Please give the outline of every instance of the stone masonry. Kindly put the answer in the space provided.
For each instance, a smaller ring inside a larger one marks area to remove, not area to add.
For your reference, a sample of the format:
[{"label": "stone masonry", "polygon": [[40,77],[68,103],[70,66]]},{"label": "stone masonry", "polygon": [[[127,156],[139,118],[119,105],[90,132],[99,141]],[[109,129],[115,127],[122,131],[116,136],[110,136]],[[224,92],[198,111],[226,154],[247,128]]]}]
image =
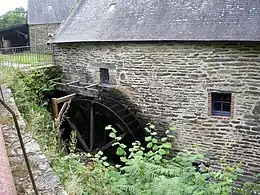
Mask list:
[{"label": "stone masonry", "polygon": [[[16,130],[13,124],[11,123],[12,119],[9,113],[0,105],[0,124],[4,125],[2,129],[8,156],[13,175],[17,193],[19,195],[35,195],[32,185],[27,169],[21,147]],[[67,195],[61,182],[58,176],[54,172],[51,167],[48,160],[41,150],[37,142],[32,136],[27,133],[23,135],[23,139],[25,147],[32,171],[35,181],[38,193],[41,195]],[[25,128],[25,123],[22,118],[20,113],[18,110],[12,97],[11,90],[2,85],[2,89],[5,101],[15,112],[17,117],[18,117],[20,128]]]},{"label": "stone masonry", "polygon": [[49,32],[50,34],[54,34],[57,29],[58,28],[60,24],[41,24],[39,25],[31,25],[29,26],[30,40],[30,46],[34,47],[37,46],[42,45],[46,45],[47,43],[47,42],[52,38],[48,36]]},{"label": "stone masonry", "polygon": [[[140,108],[142,115],[154,121],[159,121],[165,124],[174,124],[177,129],[177,149],[182,150],[193,148],[194,144],[198,145],[200,150],[213,160],[219,160],[224,154],[228,153],[228,162],[233,163],[244,162],[244,178],[248,180],[252,179],[255,173],[260,173],[260,47],[259,43],[211,42],[156,42],[152,43],[85,43],[57,44],[55,50],[55,61],[62,69],[66,79],[74,81],[79,79],[83,82],[99,82],[99,68],[109,68],[111,83],[117,86],[130,97],[132,102],[136,103]],[[232,93],[232,117],[222,117],[210,116],[211,92],[227,92]]]}]

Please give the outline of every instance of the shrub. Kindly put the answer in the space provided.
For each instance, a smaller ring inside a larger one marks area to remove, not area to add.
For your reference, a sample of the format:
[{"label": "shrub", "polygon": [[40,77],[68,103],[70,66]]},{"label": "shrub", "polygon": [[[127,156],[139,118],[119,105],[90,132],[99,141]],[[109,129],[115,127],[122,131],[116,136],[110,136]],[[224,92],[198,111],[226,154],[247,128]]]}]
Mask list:
[{"label": "shrub", "polygon": [[[156,137],[157,134],[154,125],[150,125],[145,129],[149,135],[145,138],[146,144],[144,147],[139,141],[133,142],[133,147],[129,148],[120,142],[121,138],[116,136],[116,130],[110,126],[105,129],[112,131],[109,136],[118,141],[112,145],[118,145],[117,152],[124,166],[119,168],[119,172],[114,179],[114,188],[119,188],[118,194],[135,194],[160,195],[173,194],[177,195],[200,194],[206,195],[217,194],[221,194],[223,195],[231,193],[233,184],[236,179],[236,174],[239,170],[239,167],[232,168],[227,166],[223,171],[216,172],[205,166],[204,161],[204,157],[196,152],[196,150],[189,152],[182,152],[173,158],[169,156],[170,152],[172,149],[171,139],[173,138],[172,131],[166,131],[166,136],[160,139]],[[193,162],[197,161],[201,162],[201,165],[197,168],[193,166]],[[102,155],[97,154],[96,157],[100,158],[102,163]]]},{"label": "shrub", "polygon": [[234,194],[243,195],[259,195],[260,193],[260,174],[257,174],[256,177],[257,178],[255,182],[247,182],[243,184],[240,188],[236,188],[234,192]]},{"label": "shrub", "polygon": [[[53,169],[61,179],[66,189],[69,194],[88,194],[93,195],[97,194],[108,195],[113,194],[109,188],[109,178],[110,170],[103,166],[97,163],[90,164],[86,167],[81,156],[77,154],[68,154],[64,151],[58,149],[57,137],[59,133],[59,129],[55,129],[53,124],[51,115],[47,109],[48,99],[45,97],[50,97],[54,91],[54,87],[52,80],[60,76],[56,70],[37,70],[29,72],[22,72],[18,69],[5,68],[2,72],[1,84],[6,83],[10,84],[16,102],[18,107],[26,121],[26,129],[23,130],[33,135],[38,142],[50,161]],[[75,135],[70,146],[72,151],[75,151]]]}]

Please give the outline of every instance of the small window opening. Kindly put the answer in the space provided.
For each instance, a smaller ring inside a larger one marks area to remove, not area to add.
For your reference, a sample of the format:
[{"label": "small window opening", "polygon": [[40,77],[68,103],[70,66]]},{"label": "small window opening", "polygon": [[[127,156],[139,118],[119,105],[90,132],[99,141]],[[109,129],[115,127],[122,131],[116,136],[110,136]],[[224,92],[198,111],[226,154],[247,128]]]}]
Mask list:
[{"label": "small window opening", "polygon": [[115,11],[116,5],[116,3],[113,3],[112,5],[111,3],[107,11],[107,12],[111,12]]},{"label": "small window opening", "polygon": [[219,93],[213,92],[212,95],[212,115],[219,116],[230,116],[231,114],[231,93]]},{"label": "small window opening", "polygon": [[109,84],[109,70],[104,68],[100,68],[100,82],[104,84]]}]

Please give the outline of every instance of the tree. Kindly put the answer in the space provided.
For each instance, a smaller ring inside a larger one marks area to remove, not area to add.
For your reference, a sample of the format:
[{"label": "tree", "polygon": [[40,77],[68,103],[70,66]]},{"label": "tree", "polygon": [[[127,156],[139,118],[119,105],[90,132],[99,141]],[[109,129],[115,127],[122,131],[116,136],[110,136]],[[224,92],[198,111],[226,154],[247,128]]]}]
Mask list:
[{"label": "tree", "polygon": [[0,29],[4,29],[10,27],[20,24],[26,24],[26,12],[24,8],[20,7],[13,10],[9,11],[5,14],[1,16],[0,17]]}]

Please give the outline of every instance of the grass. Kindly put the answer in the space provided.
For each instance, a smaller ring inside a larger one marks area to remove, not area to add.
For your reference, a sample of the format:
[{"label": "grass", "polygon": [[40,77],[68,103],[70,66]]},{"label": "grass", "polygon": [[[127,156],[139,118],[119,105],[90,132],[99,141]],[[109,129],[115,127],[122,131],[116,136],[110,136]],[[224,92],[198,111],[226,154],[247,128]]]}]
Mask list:
[{"label": "grass", "polygon": [[[0,66],[0,85],[6,84],[10,84],[12,81],[15,75],[18,70],[14,68],[4,66]],[[1,64],[1,59],[0,62]]]},{"label": "grass", "polygon": [[52,56],[51,54],[47,54],[31,53],[22,53],[20,54],[0,54],[0,63],[18,64],[27,64],[35,65],[40,64],[40,65],[48,63],[48,64],[52,63]]}]

